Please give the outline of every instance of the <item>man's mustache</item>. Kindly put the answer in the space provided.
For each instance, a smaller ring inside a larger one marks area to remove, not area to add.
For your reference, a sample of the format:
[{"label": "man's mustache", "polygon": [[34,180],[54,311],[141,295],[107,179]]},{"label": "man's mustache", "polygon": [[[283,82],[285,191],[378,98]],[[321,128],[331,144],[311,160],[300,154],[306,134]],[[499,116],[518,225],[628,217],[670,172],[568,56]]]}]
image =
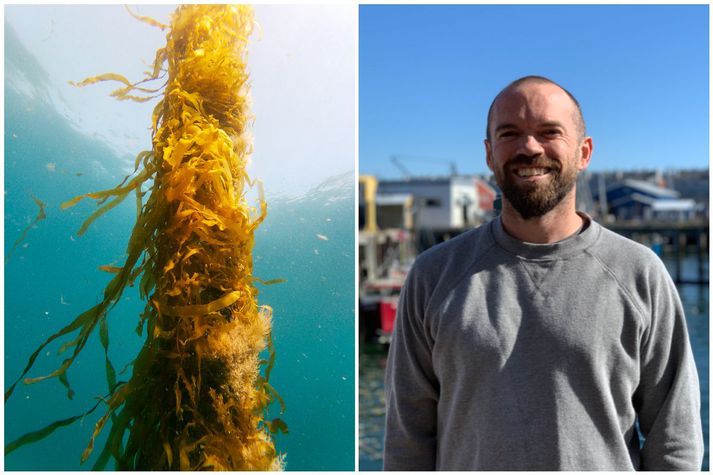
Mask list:
[{"label": "man's mustache", "polygon": [[520,154],[512,158],[507,164],[507,168],[510,170],[517,167],[524,166],[539,168],[549,168],[558,172],[561,170],[561,165],[558,161],[547,158],[549,157],[539,156],[528,156]]}]

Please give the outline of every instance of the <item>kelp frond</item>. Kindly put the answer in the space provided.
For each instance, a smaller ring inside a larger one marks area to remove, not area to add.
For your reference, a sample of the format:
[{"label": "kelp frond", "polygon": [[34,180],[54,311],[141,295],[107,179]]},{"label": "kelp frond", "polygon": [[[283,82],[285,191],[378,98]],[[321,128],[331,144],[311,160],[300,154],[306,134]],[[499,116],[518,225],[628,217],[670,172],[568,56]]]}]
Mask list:
[{"label": "kelp frond", "polygon": [[26,226],[21,233],[18,239],[14,242],[12,247],[6,256],[5,261],[6,263],[14,252],[25,239],[30,229],[34,227],[38,222],[46,218],[45,208],[45,204],[40,200],[33,195],[31,193],[30,195],[39,208],[38,214],[36,216],[33,221]]},{"label": "kelp frond", "polygon": [[[137,101],[150,100],[158,91],[164,95],[153,111],[152,149],[137,155],[135,171],[115,188],[79,196],[61,205],[65,209],[88,197],[100,204],[78,231],[83,234],[93,221],[123,201],[133,191],[136,195],[138,216],[128,243],[124,265],[100,267],[114,275],[105,290],[103,300],[46,340],[30,358],[25,370],[6,393],[6,401],[19,381],[27,376],[40,352],[51,342],[69,336],[61,351],[73,350],[56,371],[44,376],[24,379],[27,384],[56,377],[71,391],[66,373],[97,327],[105,355],[107,385],[111,392],[104,400],[106,407],[81,458],[84,462],[93,451],[95,438],[109,424],[108,439],[94,467],[101,468],[113,457],[119,469],[246,470],[281,469],[283,461],[274,448],[271,434],[288,431],[281,418],[264,421],[267,405],[277,400],[284,411],[284,402],[267,380],[274,361],[270,308],[258,306],[255,282],[274,284],[252,276],[252,253],[255,231],[267,213],[262,194],[258,208],[248,205],[244,192],[252,183],[245,170],[251,144],[246,129],[251,118],[248,107],[247,41],[254,24],[251,8],[233,5],[183,5],[172,15],[170,27],[147,17],[133,16],[153,26],[168,30],[166,46],[158,50],[153,67],[143,80],[134,83],[116,73],[97,75],[74,85],[82,86],[110,80],[124,85],[112,93],[115,98]],[[147,304],[139,319],[137,333],[145,333],[145,345],[132,363],[133,373],[129,381],[116,382],[116,372],[108,357],[109,337],[107,315],[127,287],[136,281]],[[70,417],[19,439],[9,447],[11,451],[77,419]],[[166,85],[155,89],[142,85],[167,75]],[[261,361],[259,355],[267,347],[270,359]]]}]

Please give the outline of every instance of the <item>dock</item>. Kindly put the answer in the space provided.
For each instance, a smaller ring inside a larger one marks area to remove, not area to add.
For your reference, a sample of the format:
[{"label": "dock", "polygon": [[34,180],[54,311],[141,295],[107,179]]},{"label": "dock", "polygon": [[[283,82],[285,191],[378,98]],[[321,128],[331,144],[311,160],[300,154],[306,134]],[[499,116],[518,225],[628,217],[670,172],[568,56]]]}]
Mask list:
[{"label": "dock", "polygon": [[[675,256],[675,271],[672,277],[677,284],[690,284],[707,285],[709,281],[707,264],[709,257],[709,221],[700,219],[681,222],[658,222],[654,221],[646,222],[626,221],[606,223],[600,223],[608,229],[649,247],[656,251],[658,246],[667,250],[667,254]],[[684,257],[695,253],[697,260],[697,279],[684,278],[682,266]]]}]

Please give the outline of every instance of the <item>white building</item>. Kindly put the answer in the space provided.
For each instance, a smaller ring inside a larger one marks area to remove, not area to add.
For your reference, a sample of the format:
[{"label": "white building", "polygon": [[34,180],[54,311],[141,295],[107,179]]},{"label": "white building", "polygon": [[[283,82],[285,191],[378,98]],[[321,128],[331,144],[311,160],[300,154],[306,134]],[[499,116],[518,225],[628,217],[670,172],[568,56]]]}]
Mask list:
[{"label": "white building", "polygon": [[483,179],[473,176],[449,176],[450,177],[415,178],[396,180],[382,180],[378,182],[377,201],[388,201],[388,197],[410,195],[413,200],[413,227],[439,230],[464,228],[480,223],[492,212],[495,195],[495,190]]}]

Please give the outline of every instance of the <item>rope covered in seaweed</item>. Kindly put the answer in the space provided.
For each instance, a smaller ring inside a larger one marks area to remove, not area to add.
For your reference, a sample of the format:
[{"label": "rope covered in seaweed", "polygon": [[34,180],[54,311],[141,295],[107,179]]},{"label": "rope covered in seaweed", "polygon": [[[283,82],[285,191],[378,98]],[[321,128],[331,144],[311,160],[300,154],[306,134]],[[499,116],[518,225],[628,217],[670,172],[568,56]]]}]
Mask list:
[{"label": "rope covered in seaweed", "polygon": [[[147,101],[163,92],[152,116],[152,150],[138,154],[134,173],[115,188],[79,196],[62,205],[65,209],[88,197],[101,205],[86,221],[78,233],[82,235],[93,221],[123,201],[133,191],[136,195],[138,215],[127,248],[127,259],[106,287],[103,300],[49,338],[31,356],[23,373],[5,394],[6,402],[20,380],[30,383],[56,377],[71,391],[67,372],[97,327],[105,353],[107,383],[111,393],[103,400],[108,408],[96,425],[82,462],[92,453],[96,436],[110,423],[108,439],[93,468],[103,468],[112,456],[120,469],[187,470],[278,470],[284,462],[273,446],[272,433],[288,431],[282,419],[264,420],[268,404],[277,400],[284,411],[284,402],[267,380],[274,360],[271,333],[271,309],[258,305],[252,259],[255,230],[266,216],[266,204],[261,194],[259,209],[247,205],[245,190],[253,184],[245,169],[252,145],[246,129],[251,119],[248,106],[247,41],[254,23],[251,8],[233,5],[183,5],[173,14],[170,26],[134,14],[137,19],[168,31],[166,46],[157,51],[152,71],[136,84],[115,73],[99,75],[75,85],[82,86],[104,81],[118,81],[124,85],[111,94],[119,100]],[[140,295],[148,302],[138,322],[137,333],[145,333],[145,343],[133,363],[133,374],[127,382],[116,382],[116,373],[108,357],[109,335],[107,315],[126,287],[138,279]],[[50,342],[70,335],[74,337],[59,350],[73,350],[56,371],[44,376],[25,379],[39,354]],[[6,446],[7,453],[77,419],[69,417]],[[142,84],[166,78],[165,85],[153,89]],[[259,359],[265,348],[269,349],[269,360]]]}]

